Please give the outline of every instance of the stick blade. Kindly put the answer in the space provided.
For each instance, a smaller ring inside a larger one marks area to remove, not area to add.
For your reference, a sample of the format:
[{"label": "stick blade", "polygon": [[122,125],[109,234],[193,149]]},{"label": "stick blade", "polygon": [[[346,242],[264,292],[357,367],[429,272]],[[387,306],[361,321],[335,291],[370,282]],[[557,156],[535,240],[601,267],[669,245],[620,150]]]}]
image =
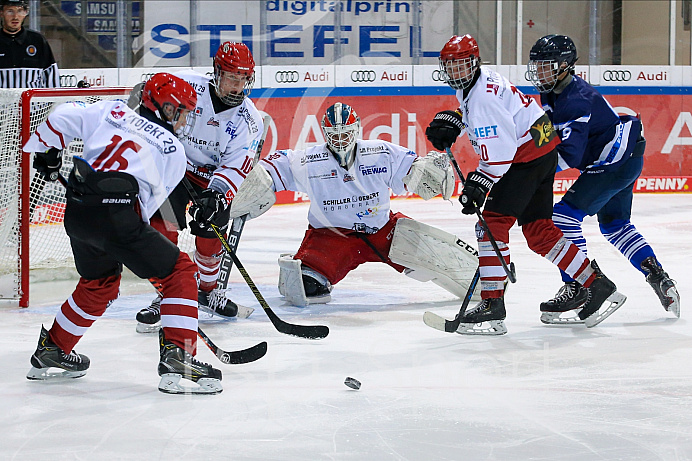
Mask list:
[{"label": "stick blade", "polygon": [[263,357],[267,351],[267,342],[263,341],[249,348],[243,350],[226,352],[227,351],[217,350],[217,356],[221,362],[228,364],[241,364],[253,362]]},{"label": "stick blade", "polygon": [[277,330],[285,334],[291,335],[303,338],[316,340],[325,338],[329,333],[329,329],[327,326],[317,325],[311,326],[290,324],[283,321],[283,325],[277,325]]},{"label": "stick blade", "polygon": [[451,321],[431,312],[427,311],[423,315],[423,320],[426,325],[437,330],[445,332],[452,333],[456,331],[458,327],[459,323],[455,320]]}]

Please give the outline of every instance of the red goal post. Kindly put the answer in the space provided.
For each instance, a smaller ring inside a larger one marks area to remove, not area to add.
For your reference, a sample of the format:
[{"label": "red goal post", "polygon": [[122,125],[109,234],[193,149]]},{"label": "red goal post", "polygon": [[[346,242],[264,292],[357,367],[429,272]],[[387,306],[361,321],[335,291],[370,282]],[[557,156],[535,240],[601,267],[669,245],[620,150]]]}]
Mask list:
[{"label": "red goal post", "polygon": [[[63,186],[57,182],[45,182],[32,168],[32,153],[22,152],[22,148],[39,124],[45,120],[53,108],[64,102],[89,104],[102,100],[127,100],[131,89],[127,88],[60,88],[56,89],[0,89],[0,300],[18,300],[21,307],[28,307],[30,282],[34,279],[50,279],[64,277],[65,269],[75,270],[70,244],[63,225],[65,195]],[[82,141],[76,138],[63,152],[63,166],[61,172],[66,177],[72,169],[72,156],[82,154]],[[188,239],[180,238],[181,242],[189,245]]]}]

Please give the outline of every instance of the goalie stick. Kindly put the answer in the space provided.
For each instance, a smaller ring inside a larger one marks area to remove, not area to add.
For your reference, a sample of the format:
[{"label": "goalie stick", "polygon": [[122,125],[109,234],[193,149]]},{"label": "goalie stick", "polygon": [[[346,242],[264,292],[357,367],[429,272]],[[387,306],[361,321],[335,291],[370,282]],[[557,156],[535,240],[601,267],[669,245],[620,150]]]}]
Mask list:
[{"label": "goalie stick", "polygon": [[[240,237],[247,219],[247,214],[234,219],[230,226],[228,240],[231,247],[235,253],[238,246]],[[217,287],[221,289],[227,288],[233,264],[231,257],[226,252],[222,258],[219,269],[219,274],[217,280]],[[263,119],[263,132],[254,153],[253,162],[253,168],[259,160],[263,146],[267,135],[268,129],[272,119],[270,115],[266,115]]]},{"label": "goalie stick", "polygon": [[[263,297],[259,290],[252,280],[242,264],[224,236],[219,227],[210,222],[209,225],[236,266],[247,284],[260,304],[272,323],[279,332],[286,334],[309,339],[321,339],[327,336],[329,332],[328,326],[318,325],[309,326],[292,324],[279,318],[274,312]],[[198,198],[196,193],[186,178],[184,178],[183,183],[188,191],[193,201],[197,203]]]},{"label": "goalie stick", "polygon": [[[241,364],[255,361],[263,357],[267,351],[267,343],[263,341],[247,349],[235,351],[226,351],[216,346],[210,338],[198,326],[197,334],[222,363],[229,364]],[[67,181],[59,172],[56,179],[66,188],[68,187]]]},{"label": "goalie stick", "polygon": [[[481,212],[477,206],[474,207],[477,216],[484,230],[487,234],[490,242],[508,278],[512,283],[516,283],[516,275],[513,261],[508,268],[508,266],[504,259],[494,238]],[[464,176],[449,147],[445,149],[448,156],[455,169],[458,176],[463,186],[465,182]]]},{"label": "goalie stick", "polygon": [[425,324],[440,331],[450,332],[448,333],[456,332],[460,324],[478,282],[480,278],[480,271],[477,269],[458,313],[453,320],[448,320],[436,314],[429,311],[425,311],[423,319]]}]

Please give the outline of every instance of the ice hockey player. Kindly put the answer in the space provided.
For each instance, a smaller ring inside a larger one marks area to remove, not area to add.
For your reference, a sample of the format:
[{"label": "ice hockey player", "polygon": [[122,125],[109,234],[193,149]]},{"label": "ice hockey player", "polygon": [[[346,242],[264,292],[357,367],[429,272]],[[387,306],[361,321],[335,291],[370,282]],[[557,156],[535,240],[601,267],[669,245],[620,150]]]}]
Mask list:
[{"label": "ice hockey player", "polygon": [[[142,110],[138,115],[120,101],[103,101],[88,105],[66,103],[56,108],[38,128],[24,147],[26,152],[35,152],[34,168],[48,180],[58,180],[62,161],[61,151],[76,137],[84,140],[83,158],[76,157],[67,184],[64,224],[71,243],[76,268],[80,276],[76,289],[62,305],[49,331],[42,327],[37,348],[30,360],[32,367],[27,375],[28,379],[75,378],[85,375],[90,364],[89,358],[73,350],[89,328],[118,296],[122,267],[126,266],[139,277],[154,279],[160,285],[162,296],[162,328],[160,333],[159,390],[169,393],[221,393],[221,371],[196,360],[197,314],[197,287],[194,263],[172,243],[147,223],[185,173],[185,155],[179,139],[193,127],[195,119],[196,92],[188,83],[169,74],[159,72],[144,85]],[[198,387],[180,385],[181,378],[196,382]]]},{"label": "ice hockey player", "polygon": [[[577,314],[590,327],[595,326],[618,308],[626,298],[615,291],[616,287],[601,271],[594,261],[590,261],[551,221],[553,200],[552,189],[557,160],[556,147],[560,142],[547,115],[534,100],[525,96],[509,80],[481,65],[479,50],[476,40],[470,35],[452,37],[442,48],[439,59],[441,73],[447,84],[455,89],[460,109],[438,112],[426,130],[426,136],[437,150],[449,148],[464,129],[467,133],[472,146],[480,158],[477,169],[468,174],[460,199],[463,214],[473,214],[485,204],[482,214],[506,263],[510,265],[509,231],[515,222],[519,224],[531,250],[544,257],[588,288],[588,299]],[[466,313],[457,331],[462,334],[506,334],[505,319],[504,285],[507,275],[483,227],[477,223],[482,302]]]},{"label": "ice hockey player", "polygon": [[[664,308],[678,318],[680,314],[680,299],[674,283],[663,269],[651,247],[630,221],[634,185],[643,168],[646,141],[643,135],[643,127],[639,118],[628,115],[618,115],[600,93],[575,73],[575,64],[578,58],[575,43],[566,35],[548,35],[539,39],[530,50],[528,75],[532,83],[541,94],[541,102],[563,142],[558,146],[558,171],[570,168],[580,169],[581,174],[563,197],[553,208],[553,220],[566,236],[586,254],[587,248],[581,225],[585,216],[597,215],[601,232],[644,276],[655,292]],[[565,311],[579,307],[586,301],[588,293],[580,283],[562,271],[564,286],[560,288],[555,298],[541,304],[544,320],[553,323],[566,320],[554,317],[553,312]]]},{"label": "ice hockey player", "polygon": [[231,216],[247,214],[253,219],[264,212],[275,202],[275,191],[289,190],[307,193],[311,199],[308,215],[309,227],[296,254],[280,255],[279,291],[289,303],[300,306],[330,302],[332,287],[358,266],[366,262],[382,262],[420,281],[432,281],[458,296],[464,296],[478,264],[474,249],[451,234],[390,211],[390,189],[397,193],[412,191],[427,200],[441,193],[444,199],[449,199],[454,189],[453,171],[445,154],[433,151],[421,158],[410,150],[386,141],[357,139],[360,129],[360,120],[354,109],[346,103],[337,102],[328,107],[322,118],[321,125],[326,142],[303,150],[280,150],[263,159],[244,182],[232,205]]},{"label": "ice hockey player", "polygon": [[[219,47],[213,60],[214,78],[190,71],[174,73],[197,89],[198,98],[196,110],[200,119],[188,136],[181,139],[187,158],[186,177],[198,194],[200,207],[192,205],[190,211],[193,221],[189,224],[191,233],[196,236],[194,259],[198,267],[199,289],[198,294],[199,310],[226,318],[238,317],[247,318],[254,309],[235,304],[229,297],[229,289],[216,286],[223,248],[215,234],[204,222],[211,221],[225,231],[229,223],[229,205],[238,188],[252,168],[254,155],[263,130],[262,118],[252,101],[248,97],[254,85],[254,58],[244,43],[225,42]],[[190,199],[187,189],[181,183],[168,198],[176,219],[164,210],[153,218],[152,225],[177,244],[178,230],[186,227],[186,209]],[[149,307],[142,309],[137,315],[137,331],[144,333],[157,331],[159,326],[161,297],[159,295]],[[173,225],[165,223],[173,219]]]}]

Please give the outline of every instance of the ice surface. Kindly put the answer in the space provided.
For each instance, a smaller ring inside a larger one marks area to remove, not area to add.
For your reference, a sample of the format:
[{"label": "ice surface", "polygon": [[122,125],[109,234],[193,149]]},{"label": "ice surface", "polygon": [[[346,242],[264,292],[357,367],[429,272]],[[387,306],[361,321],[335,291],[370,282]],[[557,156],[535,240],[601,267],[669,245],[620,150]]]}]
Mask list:
[{"label": "ice surface", "polygon": [[[134,314],[154,297],[147,283],[128,278],[122,286],[122,296],[90,329],[75,349],[91,358],[92,365],[86,377],[66,383],[30,382],[25,377],[42,323],[49,327],[59,306],[73,288],[75,281],[35,283],[29,310],[0,303],[0,345],[3,351],[2,410],[0,417],[0,459],[78,459],[389,460],[692,460],[692,331],[688,324],[686,283],[692,242],[692,195],[635,195],[633,222],[649,241],[670,275],[676,280],[683,300],[681,320],[665,312],[645,280],[600,234],[594,217],[584,223],[590,254],[629,299],[619,311],[595,328],[541,325],[538,303],[552,297],[562,283],[552,265],[529,251],[519,229],[512,230],[510,246],[519,281],[506,293],[508,335],[497,337],[468,337],[436,331],[422,324],[423,312],[428,309],[452,319],[461,303],[436,285],[414,281],[379,263],[360,267],[335,287],[331,304],[298,308],[284,305],[276,287],[279,254],[297,250],[306,226],[307,205],[277,206],[245,227],[238,256],[278,316],[293,323],[329,325],[331,332],[325,340],[313,341],[282,335],[275,330],[236,270],[231,275],[234,300],[258,309],[248,320],[220,321],[203,316],[199,324],[222,349],[240,349],[266,339],[270,345],[267,355],[256,363],[223,366],[200,342],[199,358],[223,369],[225,391],[218,396],[173,396],[157,391],[157,337],[135,333]],[[449,231],[472,244],[474,218],[461,215],[458,203],[412,199],[393,201],[393,209]],[[343,384],[348,375],[363,383],[357,392]]]}]

